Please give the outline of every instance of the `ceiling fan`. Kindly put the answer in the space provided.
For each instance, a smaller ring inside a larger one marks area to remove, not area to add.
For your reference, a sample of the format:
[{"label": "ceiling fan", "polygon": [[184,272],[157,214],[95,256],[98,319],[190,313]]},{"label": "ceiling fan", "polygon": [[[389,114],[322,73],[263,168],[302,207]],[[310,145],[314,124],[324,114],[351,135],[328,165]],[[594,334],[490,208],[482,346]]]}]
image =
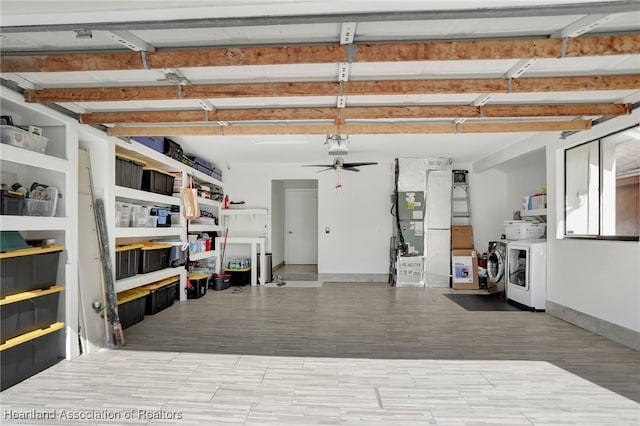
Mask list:
[{"label": "ceiling fan", "polygon": [[361,171],[357,167],[369,165],[375,165],[379,163],[375,162],[368,162],[348,163],[344,162],[343,156],[348,154],[348,146],[347,148],[348,141],[347,137],[342,137],[339,135],[328,135],[325,144],[327,144],[329,149],[329,153],[331,156],[335,156],[333,164],[313,165],[304,165],[304,167],[325,167],[325,169],[318,172],[329,170],[342,171],[350,171],[357,172]]},{"label": "ceiling fan", "polygon": [[375,162],[363,162],[345,163],[343,157],[335,157],[333,164],[315,165],[304,165],[304,167],[325,167],[325,170],[319,170],[319,172],[330,170],[341,171],[347,171],[358,172],[361,170],[356,167],[371,165],[375,165],[379,163]]}]

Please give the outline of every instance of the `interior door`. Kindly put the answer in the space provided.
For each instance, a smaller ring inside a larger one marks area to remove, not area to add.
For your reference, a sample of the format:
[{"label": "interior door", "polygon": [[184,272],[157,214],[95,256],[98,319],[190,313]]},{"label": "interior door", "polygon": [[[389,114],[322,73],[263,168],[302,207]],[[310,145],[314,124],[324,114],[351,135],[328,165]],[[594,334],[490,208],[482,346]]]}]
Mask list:
[{"label": "interior door", "polygon": [[287,264],[317,264],[318,231],[317,202],[317,189],[286,189],[286,224],[285,229],[287,233],[286,238]]}]

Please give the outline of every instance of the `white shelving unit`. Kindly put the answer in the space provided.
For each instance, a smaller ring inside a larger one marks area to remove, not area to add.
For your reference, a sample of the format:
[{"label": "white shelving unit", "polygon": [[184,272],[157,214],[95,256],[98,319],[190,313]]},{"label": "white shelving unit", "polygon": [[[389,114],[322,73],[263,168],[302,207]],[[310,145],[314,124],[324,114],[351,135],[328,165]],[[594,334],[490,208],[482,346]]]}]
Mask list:
[{"label": "white shelving unit", "polygon": [[189,256],[190,261],[197,261],[206,259],[217,256],[218,254],[218,250],[212,250],[208,251],[194,254]]},{"label": "white shelving unit", "polygon": [[[188,225],[181,212],[172,214],[172,226],[151,228],[137,227],[112,227],[110,234],[114,235],[112,253],[115,257],[115,246],[123,244],[129,244],[140,241],[157,240],[175,240],[187,242],[187,233],[196,232],[220,231],[223,227],[212,225]],[[114,138],[110,138],[113,147],[109,157],[115,157],[116,153],[143,160],[150,167],[183,176],[183,183],[187,176],[191,176],[198,182],[208,185],[216,185],[223,188],[223,183],[180,162],[132,140],[126,141]],[[113,184],[107,190],[113,194],[112,200],[138,204],[154,207],[167,207],[178,205],[182,209],[182,199],[180,195],[172,196],[165,195],[119,186]],[[138,274],[132,277],[116,281],[117,292],[137,287],[173,276],[180,275],[180,287],[179,292],[181,300],[186,300],[186,270],[182,268],[169,268],[146,274]],[[200,208],[216,211],[220,208],[220,202],[199,197]],[[201,260],[218,255],[216,251],[198,253],[192,260]],[[115,163],[110,169],[109,182],[115,182]]]},{"label": "white shelving unit", "polygon": [[49,139],[45,152],[41,153],[5,144],[0,144],[0,163],[1,181],[9,186],[17,182],[28,188],[34,181],[56,187],[61,196],[57,201],[54,217],[0,215],[0,231],[18,231],[26,239],[55,239],[56,244],[64,247],[59,260],[56,284],[64,288],[58,309],[58,322],[64,323],[64,332],[59,345],[51,350],[56,351],[56,355],[70,360],[80,355],[78,340],[78,289],[77,268],[78,239],[77,226],[78,188],[77,184],[78,168],[78,144],[77,123],[70,118],[56,112],[42,105],[25,103],[22,95],[0,86],[0,109],[3,115],[10,115],[16,125],[34,125],[43,128],[43,136]]}]

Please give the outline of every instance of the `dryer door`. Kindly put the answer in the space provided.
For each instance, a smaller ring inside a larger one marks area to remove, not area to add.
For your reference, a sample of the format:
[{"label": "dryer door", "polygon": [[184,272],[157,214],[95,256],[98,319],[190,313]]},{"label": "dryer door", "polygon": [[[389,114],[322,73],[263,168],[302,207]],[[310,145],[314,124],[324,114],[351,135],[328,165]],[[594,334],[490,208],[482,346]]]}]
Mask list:
[{"label": "dryer door", "polygon": [[494,283],[499,283],[504,276],[504,272],[505,260],[500,250],[493,250],[489,252],[487,260],[487,270],[489,282]]}]

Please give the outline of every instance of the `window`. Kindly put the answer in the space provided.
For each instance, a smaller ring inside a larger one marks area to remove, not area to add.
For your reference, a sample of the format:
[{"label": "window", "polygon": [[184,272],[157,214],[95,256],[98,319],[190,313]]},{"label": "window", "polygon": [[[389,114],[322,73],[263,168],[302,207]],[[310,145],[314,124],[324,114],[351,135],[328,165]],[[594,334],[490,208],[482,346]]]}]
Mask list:
[{"label": "window", "polygon": [[640,233],[640,127],[636,126],[565,150],[565,236],[610,239],[637,240]]}]

